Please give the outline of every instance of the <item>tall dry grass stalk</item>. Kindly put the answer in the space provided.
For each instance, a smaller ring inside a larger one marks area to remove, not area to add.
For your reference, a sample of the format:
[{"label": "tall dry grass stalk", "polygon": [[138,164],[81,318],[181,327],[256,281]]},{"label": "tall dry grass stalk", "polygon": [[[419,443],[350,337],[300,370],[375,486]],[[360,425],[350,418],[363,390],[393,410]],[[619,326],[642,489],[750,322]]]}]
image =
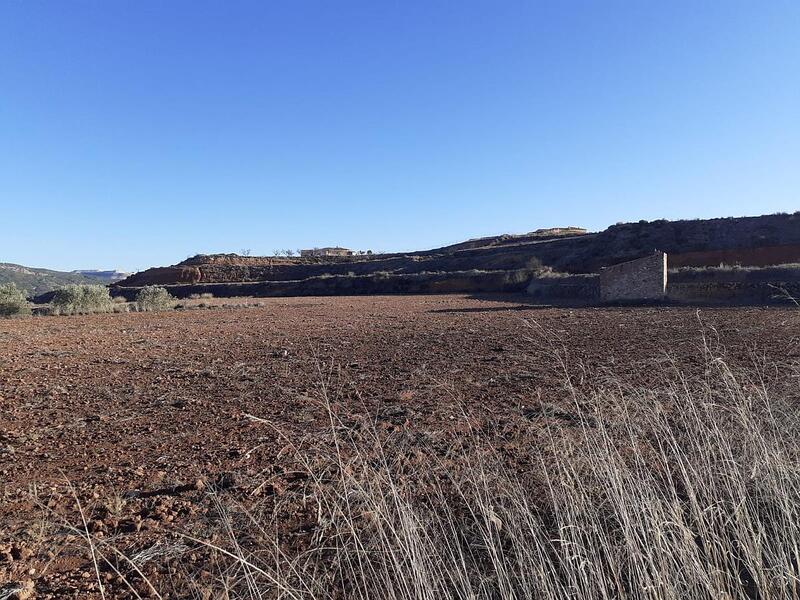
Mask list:
[{"label": "tall dry grass stalk", "polygon": [[[266,514],[219,506],[230,543],[216,546],[226,567],[226,593],[235,598],[497,599],[775,599],[800,598],[800,440],[794,399],[798,390],[797,372],[786,373],[784,397],[774,398],[757,370],[734,372],[726,362],[706,352],[705,375],[688,380],[676,372],[649,389],[610,385],[587,394],[565,386],[570,421],[521,416],[515,428],[498,433],[475,427],[460,442],[445,444],[439,437],[418,432],[382,433],[374,425],[341,423],[325,389],[322,394],[329,416],[333,457],[295,448],[309,482],[300,492],[288,493]],[[305,506],[314,517],[303,543],[296,548],[278,535],[289,506]]]}]

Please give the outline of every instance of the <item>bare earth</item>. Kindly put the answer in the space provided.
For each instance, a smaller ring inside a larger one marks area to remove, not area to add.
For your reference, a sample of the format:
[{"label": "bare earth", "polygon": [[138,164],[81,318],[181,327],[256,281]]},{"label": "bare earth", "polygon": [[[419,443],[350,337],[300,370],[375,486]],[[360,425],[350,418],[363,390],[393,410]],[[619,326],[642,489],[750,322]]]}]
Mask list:
[{"label": "bare earth", "polygon": [[[765,370],[800,359],[800,312],[796,308],[738,309],[646,308],[564,309],[529,306],[523,298],[474,298],[452,296],[424,296],[261,299],[261,307],[235,307],[154,313],[32,318],[0,322],[0,582],[32,582],[38,597],[90,597],[99,590],[83,531],[112,544],[130,556],[184,532],[201,538],[213,511],[210,490],[244,504],[293,487],[300,476],[286,448],[330,429],[330,417],[322,402],[324,387],[339,419],[369,416],[384,427],[458,435],[466,415],[509,426],[538,405],[569,407],[565,399],[565,372],[578,386],[598,386],[609,375],[644,386],[675,359],[687,373],[701,368],[703,343],[725,351],[733,362],[756,362]],[[167,586],[175,567],[141,559],[142,570]],[[183,565],[197,562],[199,577],[205,576],[202,551],[175,545]],[[108,597],[123,597],[127,592],[113,572],[100,569]],[[570,427],[569,419],[557,411],[548,415]],[[77,510],[77,499],[86,513],[86,528]]]}]

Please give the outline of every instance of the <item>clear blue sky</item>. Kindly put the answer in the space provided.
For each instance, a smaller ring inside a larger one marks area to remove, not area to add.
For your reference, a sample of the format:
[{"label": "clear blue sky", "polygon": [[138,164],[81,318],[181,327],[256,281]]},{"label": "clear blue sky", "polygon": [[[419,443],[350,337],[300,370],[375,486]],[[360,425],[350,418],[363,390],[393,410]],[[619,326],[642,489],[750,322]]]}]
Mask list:
[{"label": "clear blue sky", "polygon": [[254,251],[329,245],[389,251],[432,247],[476,236],[562,225],[601,229],[617,221],[757,214],[800,210],[800,1],[633,1],[346,1],[0,0],[0,261],[55,268],[141,268],[172,263],[198,252]]}]

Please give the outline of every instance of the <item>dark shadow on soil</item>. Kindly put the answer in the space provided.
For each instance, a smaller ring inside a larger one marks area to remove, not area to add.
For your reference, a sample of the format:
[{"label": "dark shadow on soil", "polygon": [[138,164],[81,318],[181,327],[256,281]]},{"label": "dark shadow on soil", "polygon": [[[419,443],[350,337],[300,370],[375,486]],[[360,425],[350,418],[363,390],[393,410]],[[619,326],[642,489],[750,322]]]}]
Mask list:
[{"label": "dark shadow on soil", "polygon": [[[542,310],[559,307],[566,307],[585,306],[585,304],[577,305],[574,303],[544,303],[525,294],[509,293],[505,294],[497,293],[495,294],[471,294],[467,296],[468,299],[486,302],[485,306],[478,307],[433,309],[427,312],[432,313],[484,313],[512,311]],[[496,303],[504,303],[506,306],[497,306]]]},{"label": "dark shadow on soil", "polygon": [[442,309],[436,309],[428,311],[430,313],[476,313],[497,312],[514,311],[537,310],[552,308],[550,305],[532,305],[528,306],[518,305],[519,306],[488,307],[464,308]]},{"label": "dark shadow on soil", "polygon": [[511,310],[530,310],[591,308],[609,310],[621,310],[654,309],[665,308],[695,310],[701,308],[707,308],[716,310],[750,308],[776,309],[795,308],[790,302],[776,303],[733,301],[680,302],[672,300],[632,302],[610,302],[590,301],[573,299],[535,298],[525,294],[511,293],[494,293],[490,294],[471,294],[467,296],[469,299],[494,303],[516,304],[518,306],[497,306],[493,304],[487,306],[463,309],[438,309],[429,312],[455,313],[462,312],[499,312]]}]

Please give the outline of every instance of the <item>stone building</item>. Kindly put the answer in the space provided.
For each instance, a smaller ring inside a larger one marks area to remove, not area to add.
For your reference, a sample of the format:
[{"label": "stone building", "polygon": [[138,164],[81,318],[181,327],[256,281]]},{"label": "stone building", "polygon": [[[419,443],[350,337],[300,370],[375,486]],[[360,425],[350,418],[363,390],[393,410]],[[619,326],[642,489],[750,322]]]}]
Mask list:
[{"label": "stone building", "polygon": [[322,257],[345,256],[352,256],[354,251],[341,247],[325,247],[323,248],[317,248],[302,250],[300,253],[302,257]]},{"label": "stone building", "polygon": [[604,302],[618,302],[655,301],[665,299],[667,287],[667,253],[656,251],[651,255],[641,258],[607,267],[600,272],[600,299]]}]

